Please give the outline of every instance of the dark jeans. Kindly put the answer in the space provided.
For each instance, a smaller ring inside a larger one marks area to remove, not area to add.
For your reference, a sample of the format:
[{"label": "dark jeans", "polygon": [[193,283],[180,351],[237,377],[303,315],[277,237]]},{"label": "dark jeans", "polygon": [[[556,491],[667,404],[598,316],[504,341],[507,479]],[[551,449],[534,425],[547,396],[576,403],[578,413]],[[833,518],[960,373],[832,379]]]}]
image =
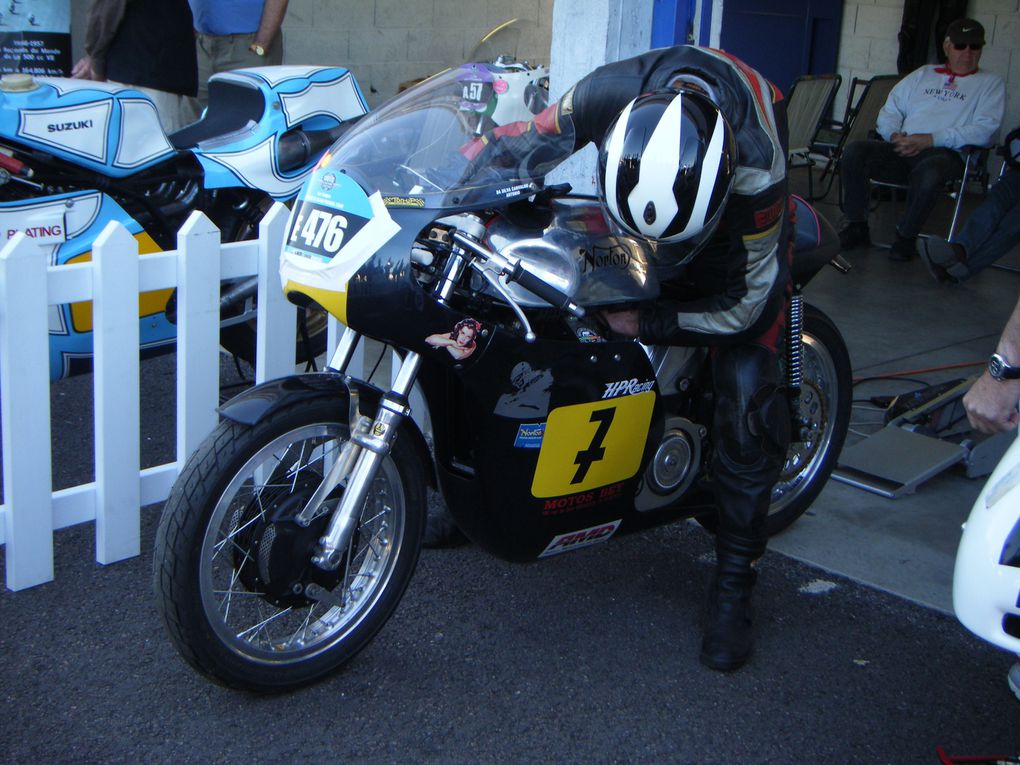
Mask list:
[{"label": "dark jeans", "polygon": [[938,147],[927,149],[912,157],[902,157],[895,152],[893,144],[878,139],[850,143],[843,153],[840,170],[843,195],[843,210],[849,222],[865,222],[868,216],[869,178],[881,181],[908,184],[906,211],[897,225],[897,233],[904,237],[916,237],[935,205],[946,183],[961,177],[964,167],[964,160],[955,150]]},{"label": "dark jeans", "polygon": [[971,275],[993,263],[1005,254],[1020,241],[1020,170],[1008,169],[991,188],[986,199],[974,210],[956,239],[967,251],[967,266]]}]

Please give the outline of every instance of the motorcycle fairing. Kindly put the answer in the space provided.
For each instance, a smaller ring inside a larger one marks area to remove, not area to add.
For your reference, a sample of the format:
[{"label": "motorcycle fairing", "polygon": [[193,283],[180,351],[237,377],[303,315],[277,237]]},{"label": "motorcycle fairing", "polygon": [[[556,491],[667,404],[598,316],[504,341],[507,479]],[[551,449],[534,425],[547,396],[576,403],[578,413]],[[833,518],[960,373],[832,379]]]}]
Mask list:
[{"label": "motorcycle fairing", "polygon": [[281,282],[288,297],[301,293],[321,305],[345,325],[349,323],[347,302],[348,284],[354,276],[401,228],[390,215],[378,191],[369,196],[351,177],[326,167],[315,171],[303,188],[288,220],[280,266]]},{"label": "motorcycle fairing", "polygon": [[[39,244],[41,258],[45,257],[52,266],[91,261],[91,245],[109,222],[115,221],[124,226],[138,241],[140,254],[159,252],[160,248],[133,218],[110,197],[98,191],[93,190],[55,195],[35,200],[0,203],[0,230],[5,241],[22,230]],[[49,322],[50,380],[56,380],[68,376],[90,360],[93,348],[91,302],[49,306]],[[167,321],[164,312],[171,290],[158,290],[140,294],[140,336],[142,349],[152,349],[172,342],[176,335],[175,327]]]},{"label": "motorcycle fairing", "polygon": [[34,89],[22,92],[0,92],[0,136],[4,136],[109,177],[123,178],[167,159],[175,153],[161,126],[155,107],[149,99],[137,90],[112,84],[63,78],[38,78]]},{"label": "motorcycle fairing", "polygon": [[[643,513],[634,509],[634,498],[641,486],[645,468],[662,436],[664,415],[652,369],[639,343],[615,342],[596,345],[541,339],[531,344],[497,328],[481,361],[460,371],[444,369],[435,364],[423,364],[419,379],[429,404],[438,473],[448,507],[462,530],[474,541],[493,554],[512,560],[533,560],[547,553],[553,539],[586,529],[618,524],[620,533],[644,527],[676,509]],[[506,397],[526,387],[519,367],[526,363],[534,378],[546,373],[540,387],[548,385],[548,401],[513,411],[506,406]],[[520,435],[523,426],[532,435],[522,443]],[[570,543],[556,546],[556,552],[574,549]],[[534,449],[537,432],[541,432],[541,445]]]},{"label": "motorcycle fairing", "polygon": [[[287,199],[294,195],[313,168],[303,168],[293,172],[281,172],[278,159],[279,140],[285,133],[296,128],[319,130],[329,128],[368,112],[368,105],[349,70],[339,67],[272,66],[237,70],[216,74],[210,80],[210,110],[199,123],[184,129],[174,136],[175,144],[198,142],[193,150],[204,170],[206,188],[245,186],[265,191],[277,199]],[[244,103],[246,113],[221,115],[214,108],[217,91],[224,93],[224,103]],[[224,135],[218,126],[241,122]],[[233,98],[231,91],[238,91],[241,97]]]},{"label": "motorcycle fairing", "polygon": [[464,104],[464,67],[437,74],[368,114],[351,127],[330,150],[328,162],[333,169],[349,173],[366,189],[381,192],[384,197],[419,200],[423,208],[442,209],[448,213],[494,206],[502,207],[514,199],[530,196],[539,189],[544,175],[572,153],[574,136],[569,124],[563,126],[563,133],[545,135],[531,145],[516,144],[504,147],[500,166],[467,161],[472,144],[478,140],[479,128],[486,129],[483,115]]}]

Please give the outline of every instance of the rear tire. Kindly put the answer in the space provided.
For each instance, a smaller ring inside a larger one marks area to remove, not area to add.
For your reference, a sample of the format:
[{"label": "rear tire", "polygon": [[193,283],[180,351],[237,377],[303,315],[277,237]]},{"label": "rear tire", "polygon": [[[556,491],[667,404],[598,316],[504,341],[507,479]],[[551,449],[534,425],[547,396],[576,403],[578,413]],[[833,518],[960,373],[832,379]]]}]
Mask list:
[{"label": "rear tire", "polygon": [[[286,407],[251,427],[224,420],[187,462],[164,508],[155,539],[154,588],[159,609],[177,649],[194,668],[220,684],[262,692],[282,691],[315,682],[350,661],[376,635],[396,608],[414,571],[420,551],[426,505],[422,465],[412,445],[398,436],[390,455],[383,460],[358,519],[350,545],[336,572],[324,571],[311,564],[310,557],[332,514],[326,511],[305,528],[292,521],[349,435],[348,425],[337,416],[346,411],[342,401],[332,398],[306,401]],[[323,505],[335,509],[343,489],[337,489]]]},{"label": "rear tire", "polygon": [[[794,523],[810,506],[822,490],[836,464],[846,436],[852,409],[852,368],[845,342],[835,325],[821,310],[805,303],[803,331],[803,378],[796,420],[801,426],[802,438],[790,444],[779,478],[772,491],[772,500],[766,522],[767,533],[771,536],[779,533]],[[698,522],[713,533],[717,526],[716,514],[712,513],[696,517]]]}]

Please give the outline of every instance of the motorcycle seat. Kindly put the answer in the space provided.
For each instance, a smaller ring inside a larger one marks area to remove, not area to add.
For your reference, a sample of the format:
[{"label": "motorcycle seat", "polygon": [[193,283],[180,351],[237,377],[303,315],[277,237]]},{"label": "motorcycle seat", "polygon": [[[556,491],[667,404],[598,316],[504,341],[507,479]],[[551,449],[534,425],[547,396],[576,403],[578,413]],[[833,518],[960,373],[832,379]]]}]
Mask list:
[{"label": "motorcycle seat", "polygon": [[262,92],[252,85],[242,81],[214,76],[209,83],[209,105],[200,119],[168,136],[171,143],[177,150],[186,150],[213,139],[227,137],[247,128],[262,119],[266,106]]}]

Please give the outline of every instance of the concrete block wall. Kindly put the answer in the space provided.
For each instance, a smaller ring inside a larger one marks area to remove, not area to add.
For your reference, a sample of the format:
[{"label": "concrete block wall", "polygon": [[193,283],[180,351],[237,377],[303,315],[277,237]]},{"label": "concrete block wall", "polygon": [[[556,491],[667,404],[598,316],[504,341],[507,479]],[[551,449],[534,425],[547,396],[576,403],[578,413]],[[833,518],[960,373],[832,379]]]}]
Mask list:
[{"label": "concrete block wall", "polygon": [[324,64],[345,66],[354,73],[370,106],[374,108],[397,92],[400,83],[428,75],[466,60],[481,38],[497,25],[514,18],[522,20],[526,28],[519,38],[518,58],[549,66],[553,0],[340,0],[291,0],[284,25],[284,64]]},{"label": "concrete block wall", "polygon": [[[847,86],[854,76],[865,78],[880,74],[896,73],[896,60],[898,53],[898,38],[904,4],[903,0],[846,0],[837,72],[843,76],[843,87],[837,97],[837,116],[841,116],[846,102]],[[1007,106],[1003,124],[1003,134],[1020,125],[1020,22],[1020,0],[971,0],[967,15],[980,21],[986,30],[987,45],[982,56],[981,67],[999,74],[1007,81]]]}]

